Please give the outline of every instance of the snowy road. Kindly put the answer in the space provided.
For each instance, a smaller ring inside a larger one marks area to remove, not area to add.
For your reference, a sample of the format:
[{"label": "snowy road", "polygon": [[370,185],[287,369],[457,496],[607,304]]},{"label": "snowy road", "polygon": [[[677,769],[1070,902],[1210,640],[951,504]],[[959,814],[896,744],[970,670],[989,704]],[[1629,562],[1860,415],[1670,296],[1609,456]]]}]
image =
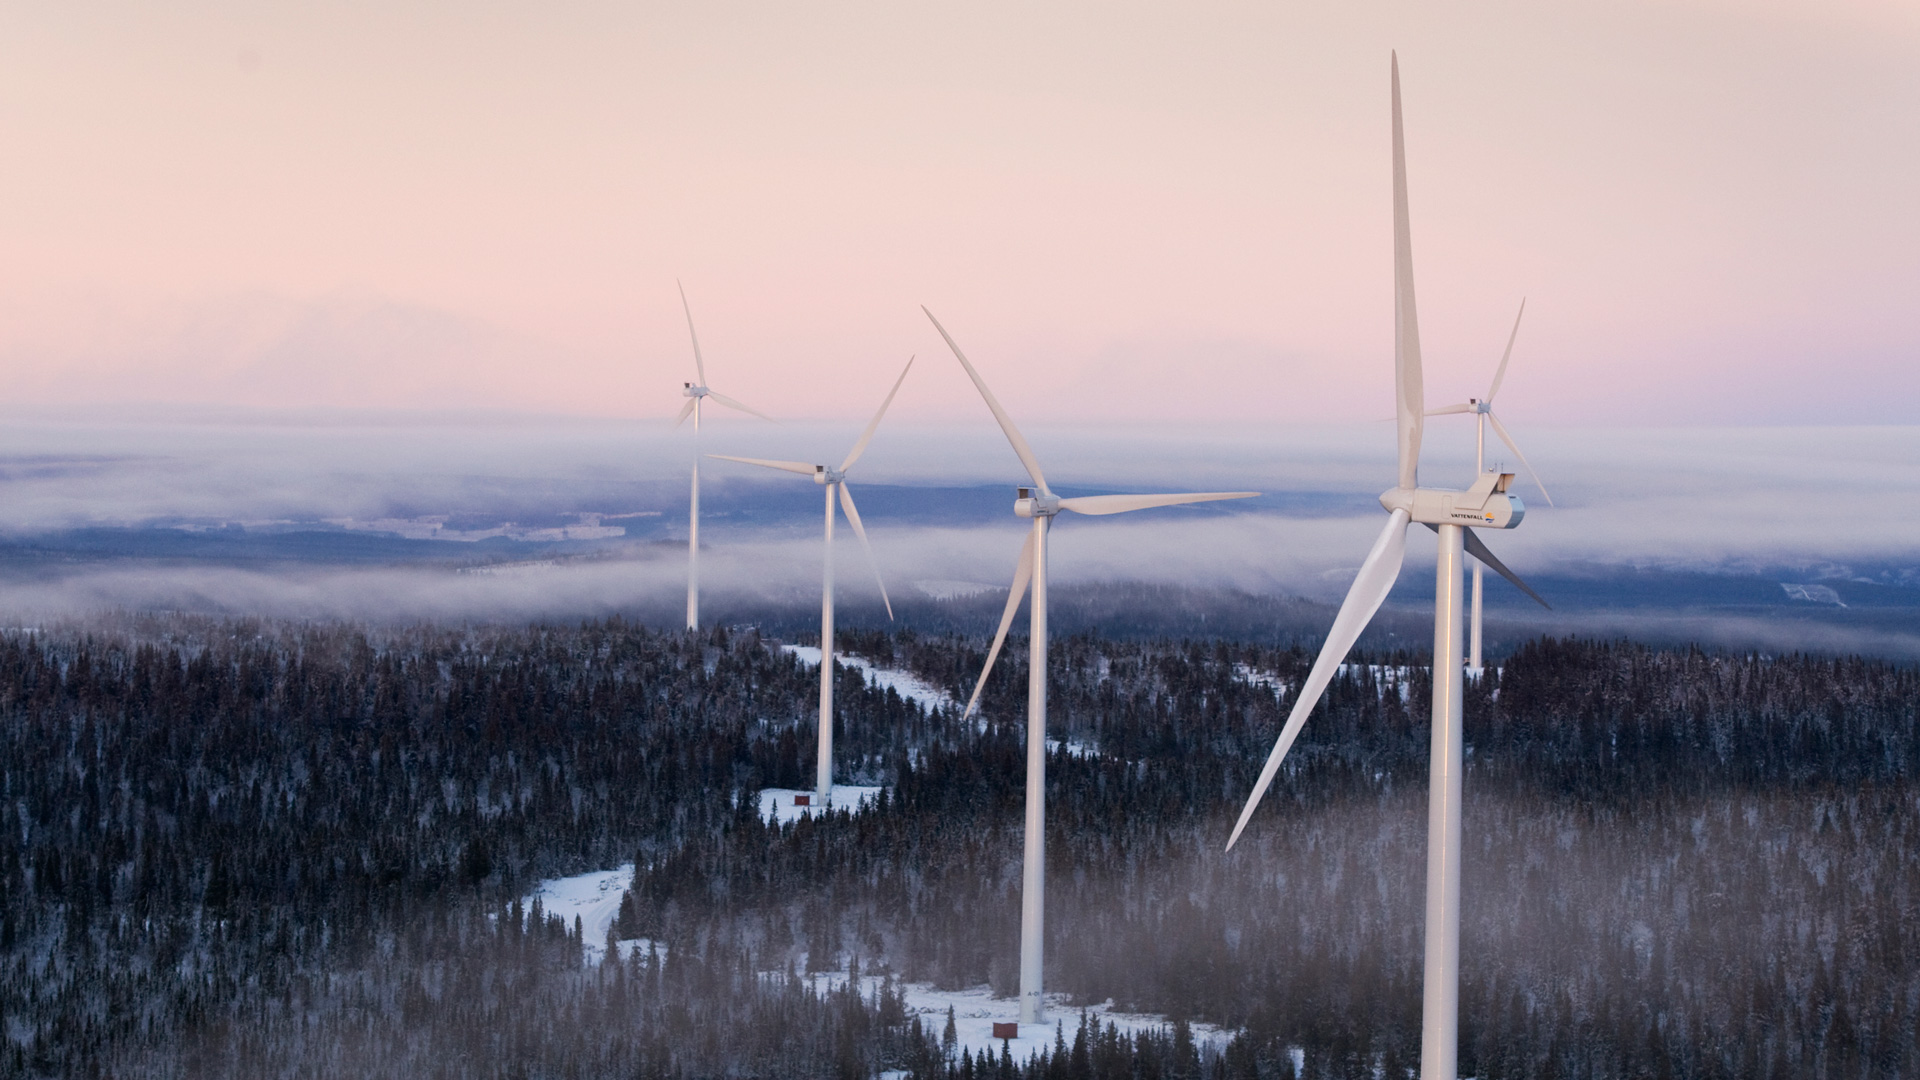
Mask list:
[{"label": "snowy road", "polygon": [[[869,686],[882,689],[891,688],[904,699],[918,704],[930,711],[958,705],[949,694],[906,671],[878,668],[865,658],[842,653],[836,656],[836,664],[862,672]],[[782,645],[782,649],[796,657],[801,663],[817,668],[821,661],[821,649],[808,646]]]},{"label": "snowy road", "polygon": [[[1001,1041],[992,1036],[993,1023],[1016,1022],[1020,1006],[1014,998],[996,999],[985,986],[955,991],[937,990],[929,984],[900,984],[909,1012],[919,1015],[926,1030],[938,1040],[944,1028],[949,1007],[954,1011],[958,1047],[998,1055]],[[570,926],[577,915],[581,919],[587,964],[597,964],[602,961],[607,933],[618,913],[620,901],[632,878],[633,868],[630,863],[615,869],[544,881],[525,901],[528,905],[538,896],[546,912],[560,915]],[[1056,1022],[1063,1026],[1069,1043],[1079,1021],[1080,1008],[1070,1005],[1064,995],[1050,995],[1048,1022],[1022,1026],[1020,1038],[1007,1040],[1014,1060],[1022,1061],[1053,1044]],[[1097,1022],[1113,1024],[1125,1033],[1158,1029],[1170,1023],[1165,1017],[1115,1012],[1111,1002],[1086,1009]],[[1231,1034],[1211,1025],[1195,1024],[1192,1031],[1197,1045],[1223,1048]],[[845,987],[847,971],[823,972],[808,979],[821,992]],[[882,976],[862,975],[862,992],[870,997],[882,983]],[[649,941],[621,941],[622,953],[648,948]]]}]

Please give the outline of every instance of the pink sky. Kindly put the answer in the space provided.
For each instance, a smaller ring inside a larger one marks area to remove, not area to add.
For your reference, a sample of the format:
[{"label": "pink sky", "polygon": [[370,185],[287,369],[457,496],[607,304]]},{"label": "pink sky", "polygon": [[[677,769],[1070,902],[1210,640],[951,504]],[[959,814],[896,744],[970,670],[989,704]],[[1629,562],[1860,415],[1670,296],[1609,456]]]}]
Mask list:
[{"label": "pink sky", "polygon": [[1017,414],[1089,421],[1362,419],[1390,414],[1387,50],[1402,57],[1423,333],[1434,399],[1483,390],[1521,296],[1530,298],[1503,413],[1534,424],[1916,422],[1920,378],[1920,6],[1904,3],[1216,4],[721,5],[589,2],[135,3],[9,3],[0,16],[0,404],[65,407],[152,400],[274,406],[487,407],[641,417],[671,416],[691,364],[673,281],[687,282],[716,386],[782,417],[865,416],[909,352],[924,359],[898,406],[907,416],[971,416],[979,408],[917,308],[938,312]]}]

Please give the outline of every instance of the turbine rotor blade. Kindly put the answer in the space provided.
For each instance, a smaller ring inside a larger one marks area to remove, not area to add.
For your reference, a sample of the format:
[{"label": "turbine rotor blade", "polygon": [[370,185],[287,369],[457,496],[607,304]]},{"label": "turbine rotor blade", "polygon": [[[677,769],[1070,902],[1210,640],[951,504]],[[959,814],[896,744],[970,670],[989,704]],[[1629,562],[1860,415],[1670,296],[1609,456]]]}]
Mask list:
[{"label": "turbine rotor blade", "polygon": [[1522,463],[1550,506],[1554,505],[1550,495],[1544,487],[1537,474],[1497,416],[1490,411],[1486,416],[1497,435]]},{"label": "turbine rotor blade", "polygon": [[773,418],[750,407],[736,400],[709,390],[707,395],[719,403],[768,421],[773,422]]},{"label": "turbine rotor blade", "polygon": [[1484,400],[1491,405],[1500,387],[1505,375],[1512,350],[1524,312],[1525,302],[1523,298],[1505,350],[1491,386]]},{"label": "turbine rotor blade", "polygon": [[840,468],[843,473],[850,468],[865,451],[885,413],[912,366],[915,359],[911,356],[905,368],[869,424],[859,438]]},{"label": "turbine rotor blade", "polygon": [[1392,588],[1404,559],[1406,529],[1411,517],[1405,509],[1396,509],[1372,546],[1340,608],[1321,651],[1300,690],[1287,721],[1236,824],[1227,845],[1227,851],[1233,847],[1275,777],[1283,759],[1344,658]]},{"label": "turbine rotor blade", "polygon": [[683,302],[683,310],[685,311],[694,353],[699,381],[703,387],[706,383],[703,360],[697,336],[683,284],[676,280]]},{"label": "turbine rotor blade", "polygon": [[744,463],[801,474],[811,477],[816,474],[817,466],[805,462],[762,459],[715,454],[707,454],[706,457]]},{"label": "turbine rotor blade", "polygon": [[1002,648],[1008,631],[1031,581],[1033,569],[1033,534],[1029,531],[1019,555],[1007,603],[975,689],[962,716],[962,721],[973,711],[980,697],[989,674]]},{"label": "turbine rotor blade", "polygon": [[[1501,562],[1478,536],[1476,530],[1467,527],[1464,538],[1464,545],[1467,552],[1495,571],[1545,608],[1552,611],[1551,605],[1516,574]],[[1437,532],[1437,527],[1429,526]]]},{"label": "turbine rotor blade", "polygon": [[1254,497],[1259,492],[1213,492],[1207,493],[1149,494],[1133,494],[1090,496],[1069,498],[1060,500],[1060,508],[1088,516],[1101,516],[1155,507]]},{"label": "turbine rotor blade", "polygon": [[692,413],[696,404],[696,399],[689,398],[678,414],[675,425],[676,429],[681,426]]},{"label": "turbine rotor blade", "polygon": [[974,383],[1037,487],[1044,494],[1051,494],[1036,457],[1027,442],[949,334],[925,305],[922,309],[928,316]]},{"label": "turbine rotor blade", "polygon": [[1398,486],[1407,489],[1417,488],[1417,470],[1423,432],[1424,392],[1412,263],[1401,101],[1396,53],[1392,61],[1392,171],[1395,261],[1395,358],[1398,454]]},{"label": "turbine rotor blade", "polygon": [[1469,403],[1463,403],[1441,407],[1427,411],[1424,415],[1429,417],[1433,416],[1464,413],[1471,413],[1476,411],[1475,406]]},{"label": "turbine rotor blade", "polygon": [[838,484],[840,503],[853,529],[860,541],[875,574],[890,621],[894,617],[877,560],[850,492],[849,486],[843,480]]}]

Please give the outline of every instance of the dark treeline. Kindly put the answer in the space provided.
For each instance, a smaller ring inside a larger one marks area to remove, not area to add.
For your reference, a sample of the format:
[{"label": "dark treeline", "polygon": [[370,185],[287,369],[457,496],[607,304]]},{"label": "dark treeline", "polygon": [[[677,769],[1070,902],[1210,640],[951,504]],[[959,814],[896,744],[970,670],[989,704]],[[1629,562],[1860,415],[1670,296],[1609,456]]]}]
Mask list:
[{"label": "dark treeline", "polygon": [[[1066,1015],[1056,1050],[1031,1063],[955,1053],[900,1001],[899,982],[1012,990],[1017,929],[1023,649],[1009,649],[975,721],[924,711],[842,672],[841,777],[889,785],[877,808],[776,828],[757,818],[758,788],[799,785],[810,770],[814,673],[746,632],[662,633],[616,623],[514,631],[391,631],[242,624],[0,641],[0,997],[6,1016],[0,1070],[14,1075],[863,1076],[886,1070],[941,1077],[1291,1076],[1402,1076],[1418,1059],[1428,680],[1415,655],[1363,657],[1335,682],[1241,846],[1220,849],[1311,656],[1271,645],[1060,640],[1051,674],[1058,746],[1049,763],[1048,985],[1073,1001],[1167,1014],[1168,1029],[1134,1039]],[[1523,648],[1469,690],[1461,1067],[1473,1076],[1920,1076],[1920,921],[1920,682],[1910,670],[1861,661],[1736,657],[1546,640]],[[517,905],[537,880],[633,861],[637,872],[618,936],[659,943],[621,962],[584,965],[579,930]],[[861,632],[848,650],[919,674],[964,699],[983,652],[977,640]],[[876,989],[816,990],[807,973],[855,966],[884,977]],[[1222,1056],[1196,1049],[1188,1020],[1238,1031]]]}]

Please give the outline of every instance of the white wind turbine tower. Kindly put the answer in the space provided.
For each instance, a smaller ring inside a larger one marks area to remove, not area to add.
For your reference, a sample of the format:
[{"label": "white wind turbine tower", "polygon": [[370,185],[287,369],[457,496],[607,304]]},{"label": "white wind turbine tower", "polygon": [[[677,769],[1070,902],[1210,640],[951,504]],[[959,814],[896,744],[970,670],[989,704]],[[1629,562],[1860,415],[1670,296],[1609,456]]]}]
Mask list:
[{"label": "white wind turbine tower", "polygon": [[833,767],[832,760],[835,587],[833,553],[836,496],[872,564],[890,620],[893,612],[868,538],[845,478],[847,472],[864,453],[886,411],[911,368],[912,358],[878,410],[839,468],[822,464],[716,455],[707,456],[806,475],[825,488],[825,519],[818,741],[815,792],[825,804],[831,797]]},{"label": "white wind turbine tower", "polygon": [[683,286],[678,283],[692,343],[698,381],[684,383],[683,395],[689,399],[678,414],[676,428],[685,422],[690,414],[694,422],[695,452],[692,470],[690,511],[688,589],[686,622],[688,630],[699,629],[699,590],[698,559],[700,504],[700,467],[699,434],[703,399],[710,397],[719,403],[769,421],[771,418],[738,401],[716,392],[707,386],[700,346]]},{"label": "white wind turbine tower", "polygon": [[[1485,443],[1487,426],[1491,424],[1495,432],[1527,470],[1550,507],[1553,503],[1537,474],[1504,426],[1493,412],[1493,404],[1504,378],[1525,306],[1524,298],[1492,383],[1485,397],[1428,411],[1428,416],[1464,413],[1474,414],[1476,421],[1476,476],[1485,472]],[[1482,625],[1483,566],[1477,561],[1472,565],[1467,668],[1478,677],[1482,670]]]},{"label": "white wind turbine tower", "polygon": [[1499,562],[1473,532],[1474,528],[1514,528],[1525,514],[1521,500],[1506,493],[1512,473],[1480,473],[1467,491],[1419,487],[1417,469],[1423,426],[1423,392],[1410,243],[1397,56],[1391,68],[1394,239],[1395,247],[1395,359],[1398,449],[1398,484],[1379,498],[1391,516],[1363,562],[1229,840],[1228,849],[1238,840],[1305,721],[1352,645],[1387,596],[1403,563],[1406,529],[1411,522],[1426,524],[1439,534],[1432,682],[1432,717],[1421,1077],[1425,1080],[1457,1080],[1458,985],[1463,681],[1461,586],[1464,554],[1470,553],[1525,590],[1526,586]]},{"label": "white wind turbine tower", "polygon": [[1063,510],[1097,517],[1153,507],[1252,497],[1258,492],[1127,494],[1060,498],[1051,492],[1032,449],[943,326],[928,310],[928,315],[981,394],[1035,486],[1018,488],[1014,513],[1033,522],[1019,556],[1009,597],[977,686],[966,708],[969,714],[976,704],[1023,596],[1031,585],[1030,642],[1020,978],[1020,1023],[1035,1023],[1043,1020],[1044,822],[1046,731],[1047,591],[1047,538],[1051,519]]}]

